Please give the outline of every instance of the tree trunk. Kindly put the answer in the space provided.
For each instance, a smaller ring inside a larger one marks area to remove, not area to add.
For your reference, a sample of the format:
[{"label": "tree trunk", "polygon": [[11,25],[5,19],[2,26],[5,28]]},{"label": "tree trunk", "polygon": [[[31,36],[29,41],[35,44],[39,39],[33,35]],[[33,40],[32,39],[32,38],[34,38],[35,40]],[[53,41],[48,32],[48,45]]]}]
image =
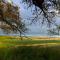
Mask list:
[{"label": "tree trunk", "polygon": [[20,31],[20,39],[23,40],[22,37],[21,33],[22,34]]}]

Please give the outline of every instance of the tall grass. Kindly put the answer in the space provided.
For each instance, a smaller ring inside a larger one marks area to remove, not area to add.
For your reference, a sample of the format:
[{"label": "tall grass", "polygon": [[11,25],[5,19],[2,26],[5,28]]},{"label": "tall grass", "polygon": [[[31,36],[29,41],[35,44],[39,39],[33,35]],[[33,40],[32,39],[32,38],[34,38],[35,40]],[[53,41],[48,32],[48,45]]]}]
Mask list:
[{"label": "tall grass", "polygon": [[12,47],[4,48],[0,48],[0,60],[60,60],[60,46],[47,47],[41,46],[27,46],[29,47],[25,46],[22,46],[18,47]]},{"label": "tall grass", "polygon": [[[21,40],[23,41],[19,40],[15,39],[17,38],[3,37],[1,35],[0,40],[0,60],[60,60],[60,40],[27,40],[29,39],[26,40]],[[40,44],[45,44],[46,43],[56,43],[57,45],[54,44],[53,47],[51,44],[49,47],[49,44],[43,45],[39,45]],[[34,44],[39,44],[37,45],[39,46],[31,46]],[[30,43],[30,46],[25,46],[28,45],[29,45]],[[22,43],[22,47],[21,45]],[[54,47],[54,45],[55,45],[55,46]]]}]

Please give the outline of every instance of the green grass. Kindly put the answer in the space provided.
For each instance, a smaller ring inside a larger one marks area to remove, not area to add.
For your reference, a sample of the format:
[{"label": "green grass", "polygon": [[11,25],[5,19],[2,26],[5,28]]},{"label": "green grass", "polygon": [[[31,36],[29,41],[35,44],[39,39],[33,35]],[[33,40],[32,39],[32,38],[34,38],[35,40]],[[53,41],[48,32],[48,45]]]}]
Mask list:
[{"label": "green grass", "polygon": [[[60,40],[28,40],[30,39],[24,40],[19,40],[15,38],[7,37],[0,36],[0,60],[60,60]],[[55,43],[59,45],[49,46],[47,45],[50,45],[46,43]],[[33,46],[31,45],[33,44],[38,44],[37,46]],[[47,44],[45,45],[39,45],[40,44]],[[30,45],[32,46],[26,46],[26,45]],[[21,44],[23,46],[20,46]],[[18,44],[19,46],[17,46]]]},{"label": "green grass", "polygon": [[25,46],[21,46],[19,47],[13,48],[15,47],[7,48],[1,48],[0,51],[0,60],[60,60],[60,46],[48,47],[34,46],[28,46],[30,47]]},{"label": "green grass", "polygon": [[58,44],[59,43],[60,45],[60,40],[32,40],[26,39],[28,40],[23,40],[11,39],[0,39],[0,46],[3,45],[11,46],[10,45],[12,46],[17,45],[22,45],[35,44],[39,44],[52,43],[57,43]]}]

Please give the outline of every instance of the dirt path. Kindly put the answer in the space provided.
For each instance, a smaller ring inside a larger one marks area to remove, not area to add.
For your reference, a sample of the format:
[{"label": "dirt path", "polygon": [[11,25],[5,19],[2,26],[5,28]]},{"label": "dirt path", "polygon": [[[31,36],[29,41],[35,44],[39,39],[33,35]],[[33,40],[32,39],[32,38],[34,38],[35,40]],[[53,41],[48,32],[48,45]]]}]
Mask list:
[{"label": "dirt path", "polygon": [[50,46],[51,47],[52,46],[56,46],[60,45],[60,44],[56,43],[45,43],[43,44],[33,44],[21,45],[23,44],[19,45],[15,45],[15,47],[24,46],[41,46],[45,47]]}]

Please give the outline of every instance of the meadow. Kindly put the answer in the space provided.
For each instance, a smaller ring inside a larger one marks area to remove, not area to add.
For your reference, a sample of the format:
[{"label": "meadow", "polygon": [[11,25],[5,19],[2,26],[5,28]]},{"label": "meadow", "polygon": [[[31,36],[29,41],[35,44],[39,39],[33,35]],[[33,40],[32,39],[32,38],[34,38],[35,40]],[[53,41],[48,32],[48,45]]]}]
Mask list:
[{"label": "meadow", "polygon": [[[28,39],[24,37],[23,40],[20,40],[20,37],[4,36],[0,36],[0,60],[60,60],[60,41],[58,37],[58,39],[56,38],[55,40],[55,37],[53,41],[52,39],[54,38],[49,39],[51,38],[48,39],[47,37],[42,37],[44,38],[40,37],[36,38],[37,37],[33,38],[35,37],[29,37],[29,39]],[[35,39],[35,40],[34,41],[34,39]],[[43,40],[44,39],[46,40]]]}]

